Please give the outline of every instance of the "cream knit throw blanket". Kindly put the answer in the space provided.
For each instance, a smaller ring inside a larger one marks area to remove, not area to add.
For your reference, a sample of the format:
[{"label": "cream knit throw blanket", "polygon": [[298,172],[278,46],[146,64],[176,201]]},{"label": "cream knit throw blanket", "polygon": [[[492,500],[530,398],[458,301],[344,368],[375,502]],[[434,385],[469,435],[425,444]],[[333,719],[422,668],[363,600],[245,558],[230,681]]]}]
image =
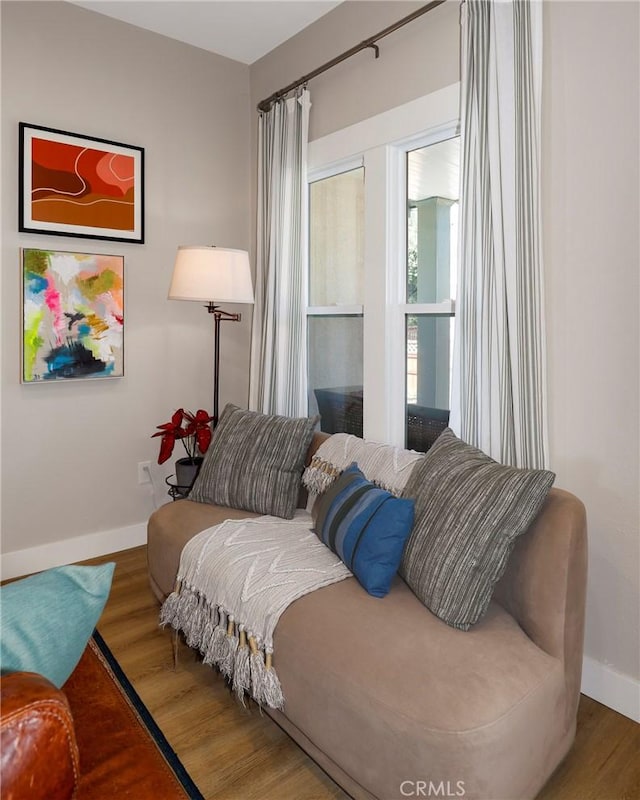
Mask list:
[{"label": "cream knit throw blanket", "polygon": [[238,697],[243,702],[245,690],[260,704],[282,709],[284,702],[281,686],[272,662],[274,629],[282,613],[296,599],[314,590],[347,578],[352,574],[335,554],[321,542],[312,530],[311,517],[300,509],[291,521],[269,516],[240,520],[228,520],[198,534],[186,544],[181,555],[177,589],[165,600],[160,613],[160,623],[182,631],[189,646],[200,649],[204,663],[216,665],[231,682]]},{"label": "cream knit throw blanket", "polygon": [[310,494],[309,508],[313,501],[313,496],[323,493],[341,472],[355,461],[367,479],[396,496],[400,496],[415,464],[425,454],[373,441],[366,441],[350,434],[339,433],[331,436],[322,443],[312,458],[310,465],[304,471],[302,481]]}]

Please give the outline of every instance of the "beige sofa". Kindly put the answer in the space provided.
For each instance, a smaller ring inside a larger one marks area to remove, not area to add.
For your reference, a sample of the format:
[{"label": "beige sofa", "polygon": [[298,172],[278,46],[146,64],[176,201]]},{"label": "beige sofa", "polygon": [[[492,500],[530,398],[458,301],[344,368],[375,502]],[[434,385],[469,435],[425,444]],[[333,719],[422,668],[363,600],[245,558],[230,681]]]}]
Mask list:
[{"label": "beige sofa", "polygon": [[[467,632],[451,628],[430,613],[398,576],[384,600],[369,596],[354,577],[318,590],[294,602],[279,619],[274,641],[278,672],[286,700],[284,712],[266,710],[328,774],[354,798],[393,800],[409,797],[464,797],[471,800],[512,800],[535,797],[570,748],[574,739],[581,673],[586,577],[586,524],[583,504],[573,495],[559,489],[552,489],[540,514],[527,533],[520,537],[485,617]],[[227,518],[255,516],[244,511],[181,500],[158,509],[148,523],[149,578],[154,593],[161,602],[173,589],[182,547],[193,535]],[[316,435],[309,450],[313,452],[323,437]]]}]

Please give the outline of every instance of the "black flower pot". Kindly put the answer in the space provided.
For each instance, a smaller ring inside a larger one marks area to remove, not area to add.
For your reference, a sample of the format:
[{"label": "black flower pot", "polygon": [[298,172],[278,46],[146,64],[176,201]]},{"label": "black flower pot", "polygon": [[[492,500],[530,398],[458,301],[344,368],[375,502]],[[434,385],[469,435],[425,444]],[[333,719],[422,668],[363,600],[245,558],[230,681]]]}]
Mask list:
[{"label": "black flower pot", "polygon": [[187,497],[200,470],[203,460],[203,456],[198,456],[193,458],[185,457],[177,460],[175,464],[176,472],[176,494],[182,497]]}]

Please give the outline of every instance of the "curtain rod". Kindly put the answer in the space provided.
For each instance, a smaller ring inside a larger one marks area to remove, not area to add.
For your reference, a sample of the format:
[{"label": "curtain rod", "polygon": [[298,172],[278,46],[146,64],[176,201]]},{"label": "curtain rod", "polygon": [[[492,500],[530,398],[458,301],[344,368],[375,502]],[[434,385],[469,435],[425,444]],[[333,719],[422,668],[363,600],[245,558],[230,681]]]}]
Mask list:
[{"label": "curtain rod", "polygon": [[269,96],[258,104],[257,109],[262,112],[269,111],[273,103],[285,96],[290,92],[347,59],[367,48],[372,48],[375,52],[375,58],[379,58],[379,49],[376,42],[445,2],[445,0],[434,0],[394,23],[373,36],[368,38],[304,76]]}]

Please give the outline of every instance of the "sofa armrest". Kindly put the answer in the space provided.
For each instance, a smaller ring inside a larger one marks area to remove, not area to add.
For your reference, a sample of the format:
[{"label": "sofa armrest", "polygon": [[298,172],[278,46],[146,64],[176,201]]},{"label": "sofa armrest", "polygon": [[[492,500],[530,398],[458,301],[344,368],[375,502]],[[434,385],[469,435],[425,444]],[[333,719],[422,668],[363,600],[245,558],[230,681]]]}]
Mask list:
[{"label": "sofa armrest", "polygon": [[506,571],[496,588],[494,597],[518,622],[527,635],[544,651],[561,660],[564,666],[567,704],[565,720],[568,726],[575,718],[580,690],[583,648],[587,565],[587,536],[585,506],[572,494],[560,489],[552,489],[541,511],[529,530],[517,540]]},{"label": "sofa armrest", "polygon": [[70,709],[64,693],[43,677],[34,673],[16,672],[2,677],[0,681],[0,782],[2,786],[2,796],[16,800],[66,800],[74,796],[79,774],[79,758]]}]

